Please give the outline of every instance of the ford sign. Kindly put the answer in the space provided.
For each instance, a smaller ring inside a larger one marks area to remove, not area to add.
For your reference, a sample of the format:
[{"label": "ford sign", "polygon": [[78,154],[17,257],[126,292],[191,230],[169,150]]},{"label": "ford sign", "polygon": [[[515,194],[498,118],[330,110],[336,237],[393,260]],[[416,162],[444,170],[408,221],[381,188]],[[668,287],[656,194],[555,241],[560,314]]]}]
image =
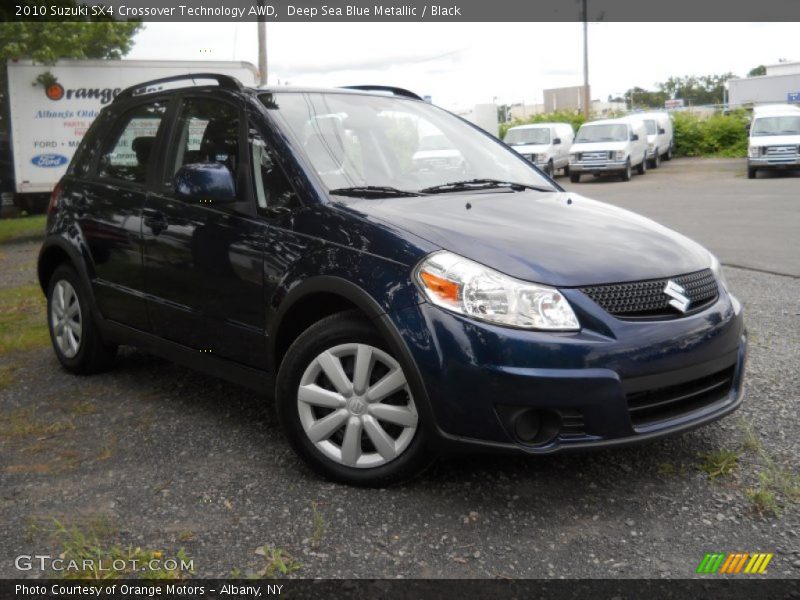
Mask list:
[{"label": "ford sign", "polygon": [[35,166],[39,167],[48,168],[58,167],[66,164],[70,161],[67,157],[59,154],[42,154],[35,156],[31,159],[31,163]]}]

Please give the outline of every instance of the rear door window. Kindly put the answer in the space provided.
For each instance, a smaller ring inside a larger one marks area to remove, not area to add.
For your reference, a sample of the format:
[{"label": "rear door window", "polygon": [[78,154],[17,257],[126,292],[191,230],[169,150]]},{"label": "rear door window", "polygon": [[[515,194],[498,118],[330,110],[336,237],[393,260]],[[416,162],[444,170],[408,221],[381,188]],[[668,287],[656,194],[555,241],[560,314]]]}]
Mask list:
[{"label": "rear door window", "polygon": [[97,172],[98,177],[112,179],[139,184],[145,184],[150,170],[156,142],[166,112],[167,102],[158,101],[138,106],[124,114],[103,148]]}]

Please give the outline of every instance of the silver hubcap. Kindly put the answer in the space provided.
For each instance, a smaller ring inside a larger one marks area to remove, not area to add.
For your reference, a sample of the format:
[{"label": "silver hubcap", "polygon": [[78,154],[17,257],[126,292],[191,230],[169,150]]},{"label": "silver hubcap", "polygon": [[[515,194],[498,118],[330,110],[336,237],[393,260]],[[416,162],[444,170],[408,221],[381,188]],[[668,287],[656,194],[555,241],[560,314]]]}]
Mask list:
[{"label": "silver hubcap", "polygon": [[68,358],[72,358],[79,352],[82,335],[82,316],[76,292],[72,285],[67,280],[59,280],[54,287],[51,302],[51,309],[50,320],[55,342],[63,355]]},{"label": "silver hubcap", "polygon": [[318,355],[306,369],[300,381],[297,404],[300,419],[303,429],[316,448],[329,458],[343,465],[360,468],[372,468],[384,465],[402,454],[410,444],[417,430],[418,416],[406,378],[399,363],[392,357],[378,348],[365,344],[350,343],[334,347]]}]

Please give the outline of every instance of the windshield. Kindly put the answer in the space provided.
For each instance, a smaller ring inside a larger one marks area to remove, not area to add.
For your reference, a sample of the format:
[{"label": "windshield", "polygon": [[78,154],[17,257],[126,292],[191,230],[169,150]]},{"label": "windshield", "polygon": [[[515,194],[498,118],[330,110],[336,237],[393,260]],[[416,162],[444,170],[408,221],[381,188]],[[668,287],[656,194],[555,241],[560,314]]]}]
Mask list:
[{"label": "windshield", "polygon": [[329,190],[340,190],[346,188],[389,188],[405,191],[416,191],[457,181],[489,179],[551,189],[552,185],[514,152],[477,131],[453,115],[426,103],[392,97],[330,92],[276,92],[259,97],[279,125],[300,147]]},{"label": "windshield", "polygon": [[781,116],[757,118],[754,122],[751,132],[751,136],[771,136],[800,134],[800,115],[795,116]]},{"label": "windshield", "polygon": [[628,129],[626,124],[603,124],[601,125],[582,125],[575,140],[576,143],[590,143],[612,141],[628,141]]},{"label": "windshield", "polygon": [[507,144],[512,146],[523,145],[527,145],[550,144],[550,130],[547,128],[521,128],[508,130],[504,140]]},{"label": "windshield", "polygon": [[652,135],[657,134],[658,130],[656,120],[649,119],[644,121],[648,135]]}]

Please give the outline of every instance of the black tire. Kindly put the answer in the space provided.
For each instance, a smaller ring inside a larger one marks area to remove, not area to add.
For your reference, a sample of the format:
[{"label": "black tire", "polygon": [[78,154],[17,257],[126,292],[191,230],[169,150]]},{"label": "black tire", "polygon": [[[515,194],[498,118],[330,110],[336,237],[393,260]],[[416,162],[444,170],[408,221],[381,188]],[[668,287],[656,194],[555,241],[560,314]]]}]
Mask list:
[{"label": "black tire", "polygon": [[[388,345],[371,323],[357,312],[349,311],[330,316],[314,324],[301,334],[289,348],[281,364],[276,383],[276,407],[279,420],[292,448],[312,469],[331,480],[352,485],[370,487],[382,487],[407,481],[420,473],[434,461],[435,455],[429,447],[422,411],[417,410],[418,422],[412,440],[399,455],[379,466],[365,468],[348,466],[327,456],[314,445],[303,427],[298,406],[298,390],[305,372],[318,356],[327,350],[343,344],[367,344],[385,352],[400,363],[408,381],[408,367],[397,357],[392,355]],[[419,399],[414,403],[419,406]]]},{"label": "black tire", "polygon": [[637,171],[639,175],[645,175],[647,171],[647,159],[646,152],[641,162],[637,166]]},{"label": "black tire", "polygon": [[628,183],[632,178],[632,169],[630,159],[626,161],[625,169],[621,172],[621,180]]},{"label": "black tire", "polygon": [[748,179],[755,179],[757,176],[757,169],[752,167],[748,167],[747,173]]},{"label": "black tire", "polygon": [[650,162],[649,166],[653,169],[657,169],[659,168],[661,163],[661,158],[660,151],[657,147],[655,151],[654,157]]},{"label": "black tire", "polygon": [[[107,370],[112,366],[117,353],[117,346],[105,342],[101,337],[95,321],[88,293],[79,276],[71,265],[63,264],[55,269],[48,284],[47,291],[47,321],[52,345],[58,360],[65,369],[76,374],[88,374],[101,372]],[[79,310],[78,315],[81,329],[76,352],[72,355],[67,355],[61,346],[58,336],[65,334],[56,332],[57,323],[54,323],[54,304],[58,304],[58,299],[54,297],[58,285],[63,282],[72,288]]]},{"label": "black tire", "polygon": [[545,169],[545,173],[551,178],[555,178],[555,172],[553,162],[551,159],[547,164]]},{"label": "black tire", "polygon": [[580,177],[581,177],[580,173],[570,173],[569,176],[571,182],[574,183],[579,183],[580,181]]},{"label": "black tire", "polygon": [[569,165],[567,165],[563,168],[563,172],[564,176],[570,176],[570,172]]},{"label": "black tire", "polygon": [[664,161],[669,161],[673,159],[673,154],[672,145],[670,145],[667,152],[664,157]]}]

